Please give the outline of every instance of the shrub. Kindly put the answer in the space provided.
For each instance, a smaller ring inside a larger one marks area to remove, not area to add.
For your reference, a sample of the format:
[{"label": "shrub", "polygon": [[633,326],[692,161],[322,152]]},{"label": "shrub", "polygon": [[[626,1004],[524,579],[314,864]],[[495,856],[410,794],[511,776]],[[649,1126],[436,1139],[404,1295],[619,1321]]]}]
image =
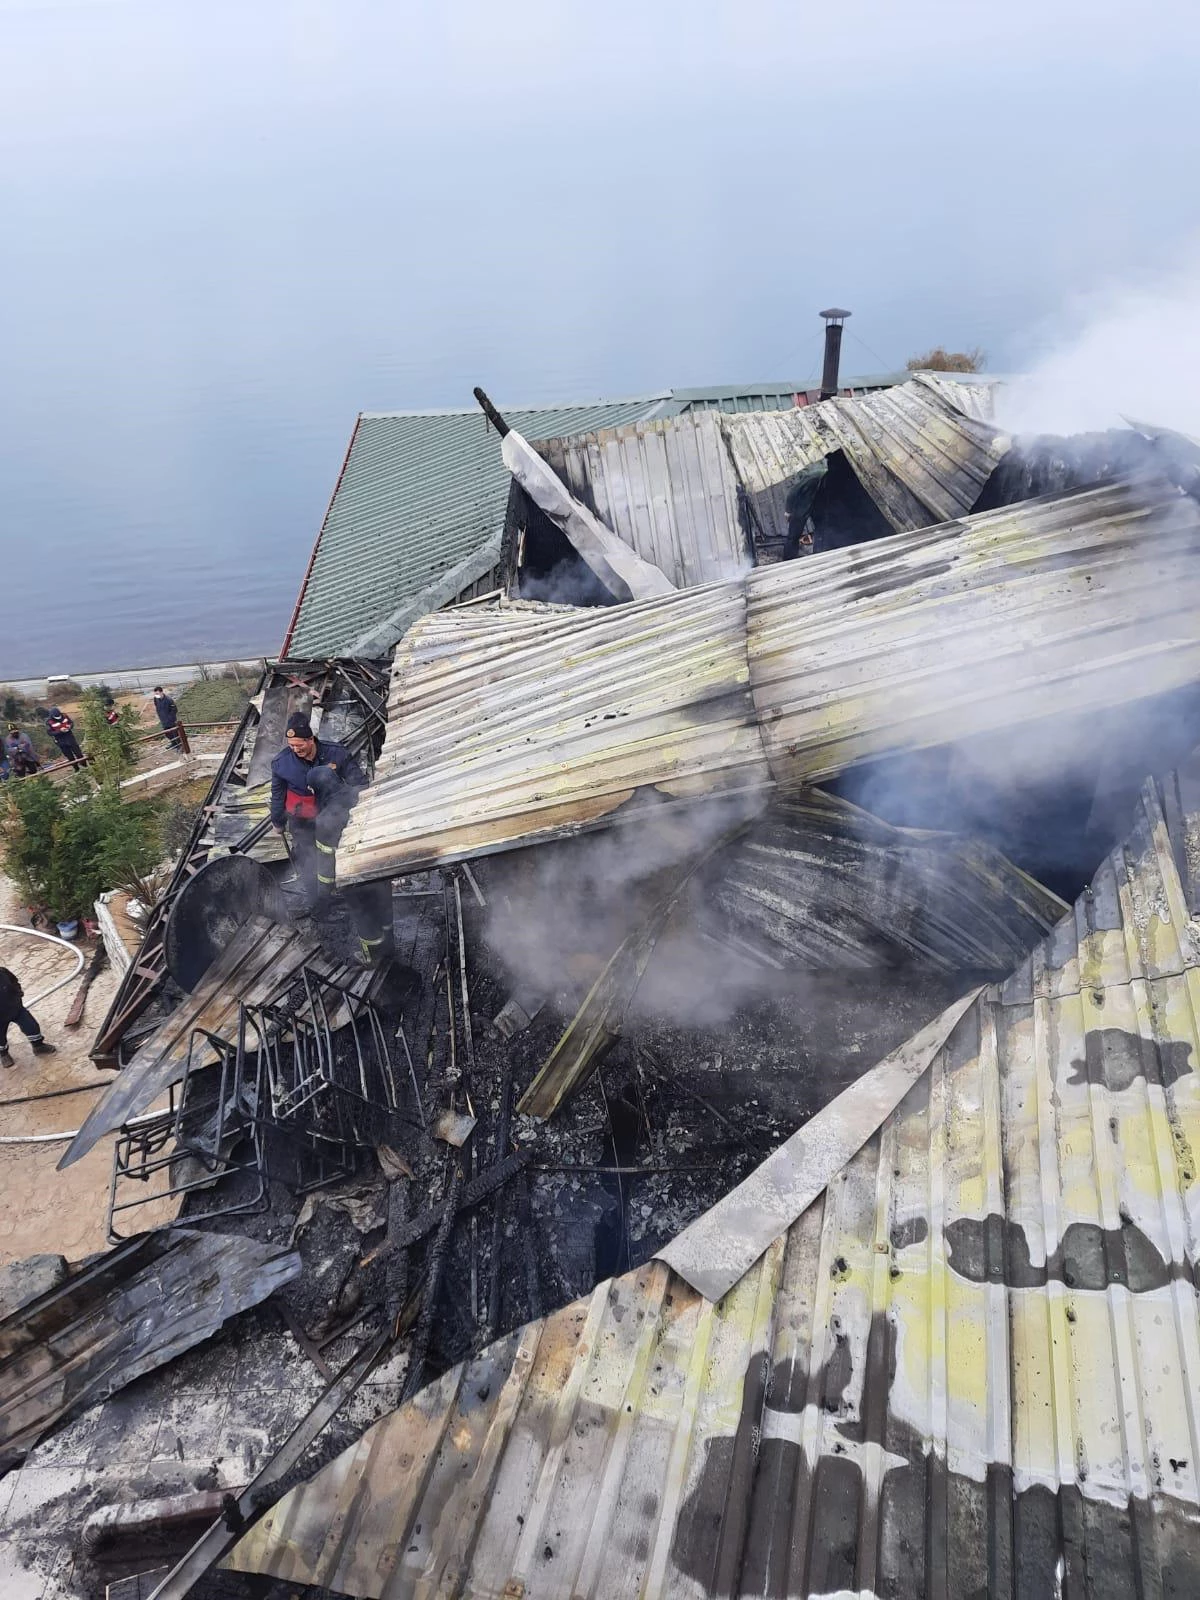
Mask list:
[{"label": "shrub", "polygon": [[241,718],[249,698],[239,682],[222,677],[190,682],[175,695],[179,718],[184,725],[236,720]]},{"label": "shrub", "polygon": [[911,357],[905,364],[908,371],[924,370],[960,372],[981,372],[986,364],[986,352],[977,346],[967,351],[952,352],[938,346],[922,354]]},{"label": "shrub", "polygon": [[54,829],[61,821],[63,809],[62,794],[48,779],[32,778],[6,785],[3,794],[5,803],[0,818],[0,846],[3,850],[5,870],[17,886],[27,904],[38,905],[46,903],[52,870]]},{"label": "shrub", "polygon": [[164,855],[173,857],[188,847],[203,802],[172,794],[161,807],[158,824],[160,844]]},{"label": "shrub", "polygon": [[85,915],[102,892],[146,879],[158,857],[157,807],[152,801],[122,802],[119,786],[114,783],[96,789],[82,772],[60,788],[41,776],[6,786],[0,817],[0,842],[5,868],[29,905],[46,907],[60,922]]}]

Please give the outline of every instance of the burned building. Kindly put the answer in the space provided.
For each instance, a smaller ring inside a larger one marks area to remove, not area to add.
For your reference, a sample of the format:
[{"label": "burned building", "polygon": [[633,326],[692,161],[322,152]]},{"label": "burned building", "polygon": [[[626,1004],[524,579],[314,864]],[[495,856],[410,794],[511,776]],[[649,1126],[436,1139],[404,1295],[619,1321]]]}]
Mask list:
[{"label": "burned building", "polygon": [[[779,411],[687,409],[530,445],[501,410],[489,447],[513,472],[492,588],[410,618],[391,658],[282,663],[265,682],[96,1049],[122,1066],[63,1160],[116,1134],[112,1234],[137,1229],[136,1190],[179,1197],[177,1225],[116,1246],[107,1265],[22,1295],[0,1324],[0,1443],[16,1462],[12,1534],[72,1546],[81,1594],[271,1596],[1190,1594],[1200,1577],[1200,1279],[1197,1274],[1195,944],[1200,513],[1186,440],[1164,452],[1144,430],[1071,452],[1000,431],[985,387],[924,376],[888,390]],[[288,866],[264,831],[264,766],[297,704],[361,743],[372,777],[338,846],[339,900],[326,916],[296,918],[275,895]],[[208,1312],[172,1341],[177,1288],[141,1344],[129,1318],[155,1262],[203,1256]],[[357,964],[347,932],[362,895],[389,905],[393,950],[383,964]],[[814,554],[784,561],[790,486],[825,461],[808,504]],[[51,1512],[21,1512],[24,1474],[75,1473]],[[53,1389],[64,1338],[89,1326],[71,1382]],[[112,1348],[124,1365],[93,1390],[85,1374]],[[222,1422],[207,1433],[195,1420],[219,1393]]]}]

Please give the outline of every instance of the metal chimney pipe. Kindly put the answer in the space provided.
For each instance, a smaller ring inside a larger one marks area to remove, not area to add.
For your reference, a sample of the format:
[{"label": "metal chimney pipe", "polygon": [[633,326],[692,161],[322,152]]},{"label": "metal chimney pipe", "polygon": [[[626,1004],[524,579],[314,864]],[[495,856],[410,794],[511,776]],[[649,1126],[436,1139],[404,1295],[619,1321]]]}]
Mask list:
[{"label": "metal chimney pipe", "polygon": [[826,322],[823,374],[822,372],[820,399],[825,400],[836,396],[839,390],[840,352],[844,320],[852,314],[849,310],[831,308],[818,313]]}]

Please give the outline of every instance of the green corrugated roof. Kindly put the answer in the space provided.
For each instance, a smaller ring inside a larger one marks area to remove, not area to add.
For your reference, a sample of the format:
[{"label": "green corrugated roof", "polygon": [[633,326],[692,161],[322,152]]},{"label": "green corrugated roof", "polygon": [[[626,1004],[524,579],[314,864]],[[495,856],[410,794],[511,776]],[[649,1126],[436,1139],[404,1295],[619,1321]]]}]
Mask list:
[{"label": "green corrugated roof", "polygon": [[[287,649],[292,656],[309,657],[346,653],[353,641],[394,613],[440,575],[463,560],[502,528],[511,478],[502,462],[499,439],[478,409],[364,414],[359,417],[346,462],[323,525]],[[498,406],[508,422],[529,439],[540,439],[585,432],[637,420],[663,404],[666,394],[532,409]]]}]

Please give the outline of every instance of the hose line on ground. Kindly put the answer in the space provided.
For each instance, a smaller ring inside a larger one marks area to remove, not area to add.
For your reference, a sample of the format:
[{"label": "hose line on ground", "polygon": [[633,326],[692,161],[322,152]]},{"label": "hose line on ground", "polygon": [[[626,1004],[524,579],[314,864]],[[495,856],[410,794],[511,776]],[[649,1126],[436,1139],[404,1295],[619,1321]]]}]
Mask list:
[{"label": "hose line on ground", "polygon": [[29,1009],[38,1004],[76,977],[83,968],[84,960],[83,952],[75,945],[60,937],[35,928],[4,924],[0,924],[0,932],[4,932],[38,938],[61,946],[76,958],[76,965],[74,970],[44,990],[31,997],[26,997],[25,1004]]}]

